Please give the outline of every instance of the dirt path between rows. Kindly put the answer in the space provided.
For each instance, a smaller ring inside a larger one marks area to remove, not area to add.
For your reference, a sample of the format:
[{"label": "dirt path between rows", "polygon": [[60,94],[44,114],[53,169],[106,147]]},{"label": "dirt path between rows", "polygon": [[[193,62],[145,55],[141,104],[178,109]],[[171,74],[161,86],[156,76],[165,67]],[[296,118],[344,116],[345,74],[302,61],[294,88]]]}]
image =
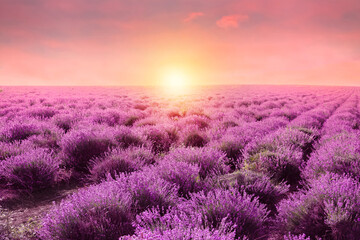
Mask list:
[{"label": "dirt path between rows", "polygon": [[59,202],[67,196],[78,190],[78,188],[69,186],[65,188],[50,192],[45,192],[34,197],[24,197],[9,201],[0,201],[0,240],[34,239],[38,239],[36,232],[41,226],[41,219],[44,217],[54,204]]}]

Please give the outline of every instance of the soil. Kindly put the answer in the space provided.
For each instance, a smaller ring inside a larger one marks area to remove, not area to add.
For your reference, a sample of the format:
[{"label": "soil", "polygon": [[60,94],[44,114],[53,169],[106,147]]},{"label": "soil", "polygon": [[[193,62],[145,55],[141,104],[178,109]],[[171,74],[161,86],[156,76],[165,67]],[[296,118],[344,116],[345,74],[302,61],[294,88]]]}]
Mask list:
[{"label": "soil", "polygon": [[[39,193],[32,196],[17,196],[8,192],[0,192],[0,236],[0,240],[32,239],[39,239],[36,232],[41,226],[41,220],[47,213],[51,209],[53,205],[59,202],[67,196],[78,190],[78,186],[66,186],[59,189]],[[8,196],[1,198],[1,196]]]}]

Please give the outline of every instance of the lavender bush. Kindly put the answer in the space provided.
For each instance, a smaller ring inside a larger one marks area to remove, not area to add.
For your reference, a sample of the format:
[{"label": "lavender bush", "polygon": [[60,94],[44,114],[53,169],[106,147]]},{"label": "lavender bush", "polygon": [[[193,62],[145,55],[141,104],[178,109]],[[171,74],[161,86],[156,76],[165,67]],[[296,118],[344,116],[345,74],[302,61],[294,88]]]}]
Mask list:
[{"label": "lavender bush", "polygon": [[165,160],[161,161],[154,171],[159,174],[159,176],[165,180],[178,186],[179,188],[178,192],[180,196],[187,198],[189,197],[189,193],[193,192],[197,192],[205,188],[206,183],[200,179],[200,166],[196,165],[185,162],[181,162],[172,160]]},{"label": "lavender bush", "polygon": [[133,146],[140,146],[145,144],[145,140],[143,136],[140,135],[142,134],[132,131],[130,128],[126,127],[120,127],[116,129],[114,133],[114,138],[121,148],[127,148]]},{"label": "lavender bush", "polygon": [[113,141],[112,136],[107,135],[103,132],[99,132],[95,133],[93,129],[86,129],[82,130],[74,130],[68,133],[63,137],[61,142],[61,146],[64,156],[64,163],[68,166],[73,168],[78,171],[87,171],[88,166],[90,159],[97,157],[105,153],[113,145]]},{"label": "lavender bush", "polygon": [[299,235],[295,235],[289,234],[290,235],[285,235],[284,238],[284,240],[311,240],[310,237],[306,237],[306,235],[304,234]]},{"label": "lavender bush", "polygon": [[20,148],[20,144],[16,143],[12,143],[14,144],[4,142],[0,142],[0,162],[12,156],[14,156],[18,155],[24,151],[26,150],[22,148],[21,146]]},{"label": "lavender bush", "polygon": [[150,150],[143,148],[132,148],[125,150],[119,149],[115,149],[101,157],[91,160],[89,173],[90,171],[89,180],[92,182],[99,182],[106,179],[110,175],[113,179],[120,173],[128,173],[139,170],[144,166],[153,163],[154,157]]},{"label": "lavender bush", "polygon": [[234,190],[225,190],[217,189],[206,194],[202,192],[191,194],[190,200],[179,204],[177,207],[180,211],[185,213],[194,222],[200,227],[215,229],[220,229],[226,220],[235,225],[235,237],[242,237],[246,236],[252,239],[266,236],[267,232],[268,211],[267,211],[265,206],[259,203],[257,199],[254,199],[246,194],[241,194]]},{"label": "lavender bush", "polygon": [[299,182],[300,178],[300,167],[302,164],[302,153],[296,149],[283,146],[271,145],[260,145],[256,151],[248,151],[244,158],[243,169],[263,173],[273,179],[277,182],[281,182],[285,181],[291,185],[295,185]]},{"label": "lavender bush", "polygon": [[72,128],[76,121],[76,117],[71,115],[71,114],[58,114],[54,116],[53,121],[56,126],[62,129],[66,132],[67,132]]},{"label": "lavender bush", "polygon": [[122,114],[118,112],[110,110],[106,110],[104,111],[98,112],[94,114],[93,115],[93,122],[99,124],[106,124],[110,126],[113,126],[121,124],[124,120],[123,119],[125,118],[125,114]]},{"label": "lavender bush", "polygon": [[195,164],[200,167],[199,176],[203,179],[207,177],[212,175],[223,174],[228,172],[228,168],[225,164],[225,154],[215,149],[209,148],[177,148],[172,150],[169,154],[165,156],[164,160],[169,161],[173,161],[186,162],[190,164]]},{"label": "lavender bush", "polygon": [[312,155],[307,164],[303,172],[304,178],[309,179],[316,178],[325,173],[330,172],[341,174],[347,173],[356,178],[360,177],[360,141],[358,133],[353,133],[343,132],[332,137],[324,141],[319,147],[317,151]]},{"label": "lavender bush", "polygon": [[178,187],[164,180],[157,175],[151,169],[147,169],[142,172],[135,172],[127,178],[123,176],[116,180],[124,184],[126,181],[126,189],[130,194],[133,203],[132,207],[137,214],[153,207],[159,207],[163,214],[171,206],[175,205],[177,201],[178,197],[177,198]]},{"label": "lavender bush", "polygon": [[289,191],[289,186],[283,183],[277,184],[272,182],[269,177],[260,173],[249,171],[237,171],[230,174],[223,175],[219,179],[219,185],[223,188],[233,188],[238,189],[239,192],[245,192],[250,195],[253,195],[257,197],[260,203],[266,204],[267,208],[273,213],[277,212],[276,211],[276,205],[280,200],[284,199]]},{"label": "lavender bush", "polygon": [[52,118],[56,113],[56,111],[54,109],[46,107],[42,107],[40,108],[33,108],[28,112],[28,116],[36,118],[43,119]]},{"label": "lavender bush", "polygon": [[33,135],[35,135],[40,134],[40,130],[38,125],[34,122],[26,123],[18,122],[14,122],[16,123],[10,123],[6,125],[2,131],[0,136],[0,140],[2,141],[11,142],[24,140]]},{"label": "lavender bush", "polygon": [[43,225],[39,232],[41,239],[55,239],[59,240],[68,239],[80,240],[97,239],[119,239],[120,236],[134,233],[134,229],[131,224],[134,218],[134,214],[129,210],[132,204],[132,200],[129,194],[121,189],[115,182],[106,182],[99,185],[84,189],[74,194],[67,199],[62,201],[59,205],[54,207],[46,216],[43,221]]},{"label": "lavender bush", "polygon": [[[198,222],[201,222],[200,216],[196,220],[185,213],[174,208],[168,213],[162,216],[158,208],[154,208],[143,212],[136,217],[135,227],[136,227],[135,235],[122,237],[120,239],[124,240],[135,239],[169,239],[212,239],[229,240],[235,238],[235,232],[234,225],[227,221],[224,217],[217,229],[213,228],[199,226]],[[240,239],[246,240],[248,238],[244,237]]]},{"label": "lavender bush", "polygon": [[215,144],[216,148],[220,150],[226,154],[226,157],[230,160],[226,163],[234,170],[240,167],[240,163],[239,158],[243,158],[242,157],[243,150],[247,143],[247,142],[243,135],[227,134],[220,139],[218,143]]},{"label": "lavender bush", "polygon": [[318,237],[329,239],[356,239],[360,232],[360,223],[359,219],[360,213],[360,187],[359,182],[347,176],[343,176],[330,173],[319,177],[319,179],[311,181],[308,191],[304,191],[292,194],[288,199],[281,201],[278,207],[279,214],[277,218],[281,231],[287,231],[296,234],[305,234],[313,238]]},{"label": "lavender bush", "polygon": [[151,144],[152,151],[155,153],[160,153],[169,151],[170,147],[174,143],[174,139],[172,137],[169,133],[169,132],[162,128],[151,127],[147,129],[146,130],[145,135]]},{"label": "lavender bush", "polygon": [[39,191],[49,188],[55,185],[57,176],[59,169],[58,165],[60,164],[55,160],[53,154],[43,149],[35,149],[30,151],[16,156],[10,157],[0,163],[0,183],[4,184],[6,188],[22,191],[29,193],[33,193]]}]

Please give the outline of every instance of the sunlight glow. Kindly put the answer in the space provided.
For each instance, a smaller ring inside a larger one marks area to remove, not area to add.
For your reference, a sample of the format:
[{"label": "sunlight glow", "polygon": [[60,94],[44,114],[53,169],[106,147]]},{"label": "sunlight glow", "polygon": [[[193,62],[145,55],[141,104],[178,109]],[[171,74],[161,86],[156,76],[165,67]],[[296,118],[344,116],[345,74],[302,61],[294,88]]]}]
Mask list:
[{"label": "sunlight glow", "polygon": [[181,87],[188,84],[187,82],[189,77],[183,72],[176,70],[172,70],[167,72],[166,72],[164,76],[164,83],[170,87]]},{"label": "sunlight glow", "polygon": [[162,75],[162,84],[166,91],[167,91],[171,94],[175,94],[177,95],[181,94],[185,94],[188,90],[191,84],[192,84],[192,80],[190,74],[183,69],[174,68],[165,69]]}]

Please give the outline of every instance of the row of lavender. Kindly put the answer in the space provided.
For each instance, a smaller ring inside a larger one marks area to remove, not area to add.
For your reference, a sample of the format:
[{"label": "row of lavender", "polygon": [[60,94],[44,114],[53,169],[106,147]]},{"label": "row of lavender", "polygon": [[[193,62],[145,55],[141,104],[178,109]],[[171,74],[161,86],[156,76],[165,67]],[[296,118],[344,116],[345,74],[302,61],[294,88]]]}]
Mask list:
[{"label": "row of lavender", "polygon": [[[74,96],[75,89],[67,93],[58,93],[51,89],[22,90],[18,94],[12,89],[3,92],[0,114],[3,127],[0,136],[0,185],[4,193],[35,195],[39,192],[58,187],[69,182],[80,181],[89,187],[82,189],[53,208],[44,220],[38,235],[44,239],[117,239],[121,236],[125,239],[254,239],[271,238],[304,239],[320,237],[327,239],[355,239],[360,232],[359,227],[358,140],[358,126],[359,122],[357,90],[348,88],[282,88],[268,89],[251,88],[239,89],[204,90],[200,94],[177,99],[155,96],[151,92],[130,90],[126,94],[108,89],[82,89],[82,96]],[[51,91],[52,97],[45,97]]]},{"label": "row of lavender", "polygon": [[280,203],[279,208],[279,222],[282,227],[290,231],[297,233],[301,232],[311,236],[321,236],[325,239],[358,239],[360,231],[360,214],[359,210],[360,202],[359,168],[360,164],[359,120],[359,100],[357,95],[353,95],[347,102],[337,109],[333,115],[326,121],[322,130],[322,135],[316,146],[316,150],[311,156],[308,162],[303,167],[302,176],[308,183],[305,190],[294,193],[287,199]]}]

